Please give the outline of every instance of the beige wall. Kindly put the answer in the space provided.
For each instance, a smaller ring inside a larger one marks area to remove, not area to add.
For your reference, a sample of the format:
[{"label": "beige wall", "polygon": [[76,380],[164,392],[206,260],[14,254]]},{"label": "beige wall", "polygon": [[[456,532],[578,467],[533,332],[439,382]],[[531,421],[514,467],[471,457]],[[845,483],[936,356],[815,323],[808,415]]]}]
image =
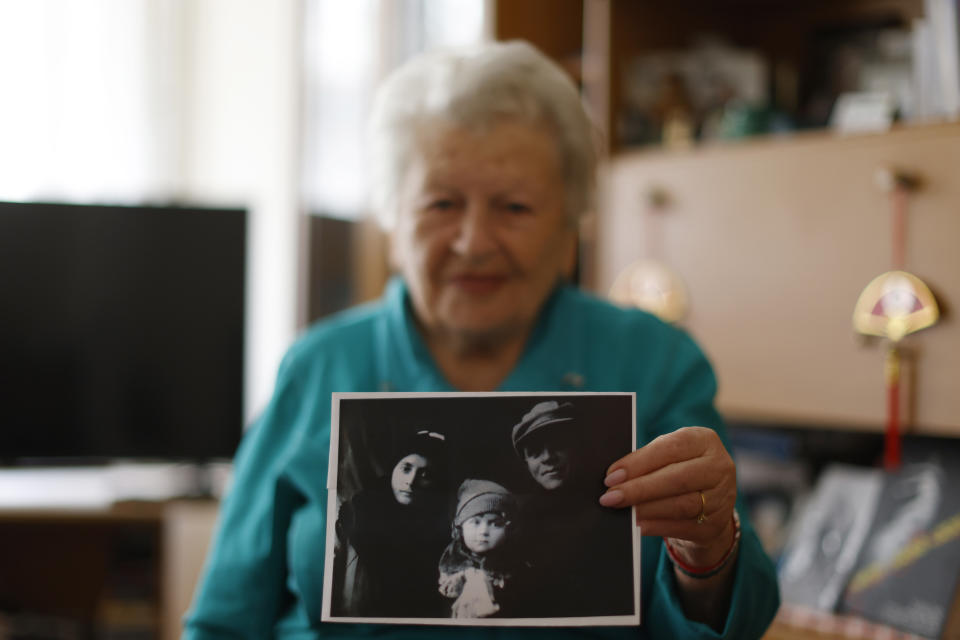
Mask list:
[{"label": "beige wall", "polygon": [[[854,304],[868,281],[891,268],[891,209],[888,197],[873,182],[878,167],[892,164],[919,173],[926,184],[912,199],[908,216],[906,268],[923,279],[949,310],[939,325],[908,338],[904,345],[916,354],[913,391],[905,404],[919,432],[960,434],[960,326],[949,312],[960,303],[960,124],[915,127],[886,134],[842,138],[824,134],[725,145],[682,153],[648,152],[619,157],[609,166],[607,196],[597,231],[596,282],[598,290],[607,292],[616,275],[635,258],[658,257],[680,272],[689,290],[692,308],[683,324],[696,336],[715,364],[720,380],[719,404],[732,417],[881,429],[884,419],[883,343],[858,338],[850,327]],[[653,213],[646,198],[653,188],[664,189],[671,201],[665,212]]]}]

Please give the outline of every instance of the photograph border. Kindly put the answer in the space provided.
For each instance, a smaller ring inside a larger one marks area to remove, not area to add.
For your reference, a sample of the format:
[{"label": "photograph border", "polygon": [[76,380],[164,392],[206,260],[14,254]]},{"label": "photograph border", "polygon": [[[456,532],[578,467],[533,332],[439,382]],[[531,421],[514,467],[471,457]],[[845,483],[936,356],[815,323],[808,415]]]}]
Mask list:
[{"label": "photograph border", "polygon": [[[634,612],[630,615],[571,617],[498,618],[415,618],[331,616],[333,590],[333,564],[338,514],[330,512],[336,510],[340,456],[340,400],[361,399],[520,397],[533,398],[547,396],[554,398],[596,396],[629,396],[631,403],[631,451],[636,449],[636,392],[568,392],[562,391],[512,392],[333,392],[331,403],[331,428],[327,485],[328,501],[325,547],[325,564],[321,621],[336,623],[371,623],[442,626],[528,627],[575,626],[638,626],[641,622],[640,608],[641,598],[641,539],[639,526],[631,527],[634,593]],[[630,506],[631,522],[635,522],[635,508]]]}]

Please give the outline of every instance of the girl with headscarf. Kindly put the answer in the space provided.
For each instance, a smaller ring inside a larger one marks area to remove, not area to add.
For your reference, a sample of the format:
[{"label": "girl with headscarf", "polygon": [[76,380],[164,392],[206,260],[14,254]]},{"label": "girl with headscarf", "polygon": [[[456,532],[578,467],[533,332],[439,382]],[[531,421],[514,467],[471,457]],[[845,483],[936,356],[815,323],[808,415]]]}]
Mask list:
[{"label": "girl with headscarf", "polygon": [[447,532],[446,511],[446,456],[444,435],[423,429],[402,442],[389,477],[382,477],[371,487],[360,491],[341,506],[336,523],[337,543],[334,568],[340,600],[337,614],[349,617],[429,617],[441,615],[444,603],[436,594],[436,563],[443,550]]}]

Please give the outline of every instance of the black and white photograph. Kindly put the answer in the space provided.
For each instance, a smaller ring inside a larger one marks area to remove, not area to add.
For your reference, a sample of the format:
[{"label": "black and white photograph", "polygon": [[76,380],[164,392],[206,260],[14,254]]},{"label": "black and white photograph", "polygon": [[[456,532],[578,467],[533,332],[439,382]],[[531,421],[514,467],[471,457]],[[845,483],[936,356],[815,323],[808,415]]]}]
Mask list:
[{"label": "black and white photograph", "polygon": [[444,625],[523,626],[639,625],[639,535],[631,509],[608,509],[598,504],[608,464],[635,449],[634,395],[629,393],[369,393],[334,393],[328,489],[331,516],[327,528],[323,620],[334,622],[372,622]]}]

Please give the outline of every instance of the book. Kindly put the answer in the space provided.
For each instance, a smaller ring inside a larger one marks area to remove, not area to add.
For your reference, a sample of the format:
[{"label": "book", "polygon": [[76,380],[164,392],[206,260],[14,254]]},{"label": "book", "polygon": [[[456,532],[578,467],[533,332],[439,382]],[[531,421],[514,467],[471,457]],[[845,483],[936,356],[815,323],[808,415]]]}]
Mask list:
[{"label": "book", "polygon": [[865,539],[869,533],[879,495],[883,485],[883,472],[877,469],[841,464],[831,464],[822,473],[811,496],[799,513],[785,547],[779,569],[779,580],[783,602],[831,613],[836,609],[859,557]]},{"label": "book", "polygon": [[841,602],[841,610],[924,637],[937,638],[942,634],[957,588],[960,575],[960,490],[960,443],[908,442],[904,445],[904,464],[899,471],[885,475],[873,519]]}]

